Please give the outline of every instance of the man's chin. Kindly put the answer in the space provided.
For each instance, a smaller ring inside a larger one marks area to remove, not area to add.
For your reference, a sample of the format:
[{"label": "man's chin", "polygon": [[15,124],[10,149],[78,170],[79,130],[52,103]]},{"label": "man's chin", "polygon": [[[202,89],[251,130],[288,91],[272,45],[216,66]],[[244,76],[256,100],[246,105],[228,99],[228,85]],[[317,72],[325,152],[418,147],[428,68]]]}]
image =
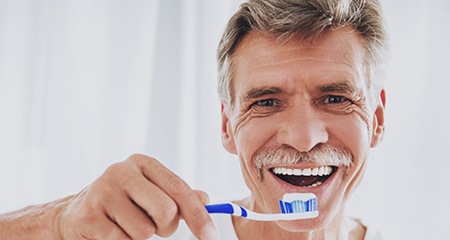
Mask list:
[{"label": "man's chin", "polygon": [[316,231],[320,229],[322,229],[327,225],[328,221],[326,219],[322,219],[319,215],[319,217],[312,219],[291,220],[287,221],[277,221],[276,223],[279,227],[288,232],[303,232]]}]

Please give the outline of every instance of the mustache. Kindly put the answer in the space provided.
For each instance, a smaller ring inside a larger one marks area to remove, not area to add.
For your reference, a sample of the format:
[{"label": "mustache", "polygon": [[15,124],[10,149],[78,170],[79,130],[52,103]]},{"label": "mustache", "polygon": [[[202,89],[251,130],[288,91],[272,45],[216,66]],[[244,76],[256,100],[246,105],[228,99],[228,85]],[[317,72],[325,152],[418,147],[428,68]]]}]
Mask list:
[{"label": "mustache", "polygon": [[325,144],[319,144],[307,152],[301,152],[292,147],[283,145],[265,148],[255,154],[254,159],[254,163],[258,174],[262,181],[263,178],[263,169],[268,166],[273,165],[285,165],[303,163],[314,163],[322,165],[335,165],[342,166],[348,169],[353,162],[353,157],[349,150],[335,147]]}]

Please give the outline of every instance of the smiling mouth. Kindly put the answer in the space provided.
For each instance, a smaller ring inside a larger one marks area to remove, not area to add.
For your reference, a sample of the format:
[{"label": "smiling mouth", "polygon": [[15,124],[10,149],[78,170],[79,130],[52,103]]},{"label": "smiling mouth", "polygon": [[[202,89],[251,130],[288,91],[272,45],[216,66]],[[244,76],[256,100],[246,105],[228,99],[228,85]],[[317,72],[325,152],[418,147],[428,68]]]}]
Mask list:
[{"label": "smiling mouth", "polygon": [[280,167],[276,167],[269,169],[273,174],[280,179],[290,184],[301,187],[316,187],[320,185],[326,181],[338,168],[334,166],[321,166],[321,167],[298,169]]}]

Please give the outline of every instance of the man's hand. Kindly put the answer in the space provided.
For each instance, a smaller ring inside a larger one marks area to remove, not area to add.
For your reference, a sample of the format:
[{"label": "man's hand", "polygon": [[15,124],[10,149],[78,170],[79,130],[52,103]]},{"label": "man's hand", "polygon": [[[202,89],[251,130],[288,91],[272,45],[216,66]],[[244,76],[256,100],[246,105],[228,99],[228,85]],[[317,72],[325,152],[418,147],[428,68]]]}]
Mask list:
[{"label": "man's hand", "polygon": [[194,235],[201,239],[212,239],[215,233],[213,224],[204,207],[209,200],[205,192],[191,190],[186,183],[156,160],[143,155],[133,155],[125,161],[112,165],[94,182],[78,194],[69,199],[61,208],[55,217],[55,234],[64,239],[146,239],[155,234],[164,237],[170,236],[177,229],[180,218],[183,218]]}]

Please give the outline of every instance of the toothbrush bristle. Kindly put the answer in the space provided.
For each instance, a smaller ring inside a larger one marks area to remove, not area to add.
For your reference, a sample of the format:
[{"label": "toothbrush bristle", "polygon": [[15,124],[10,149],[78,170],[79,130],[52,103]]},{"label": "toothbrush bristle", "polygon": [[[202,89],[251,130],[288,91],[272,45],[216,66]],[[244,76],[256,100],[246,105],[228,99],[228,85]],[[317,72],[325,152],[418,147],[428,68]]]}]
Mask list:
[{"label": "toothbrush bristle", "polygon": [[291,202],[285,202],[281,200],[279,200],[280,207],[281,213],[289,214],[290,213],[299,213],[306,212],[317,211],[317,198],[313,198],[306,201],[299,200],[295,200]]},{"label": "toothbrush bristle", "polygon": [[317,198],[314,194],[310,193],[295,193],[293,194],[286,194],[283,198],[283,200],[279,200],[280,209],[283,214],[297,213],[310,212],[317,211]]}]

